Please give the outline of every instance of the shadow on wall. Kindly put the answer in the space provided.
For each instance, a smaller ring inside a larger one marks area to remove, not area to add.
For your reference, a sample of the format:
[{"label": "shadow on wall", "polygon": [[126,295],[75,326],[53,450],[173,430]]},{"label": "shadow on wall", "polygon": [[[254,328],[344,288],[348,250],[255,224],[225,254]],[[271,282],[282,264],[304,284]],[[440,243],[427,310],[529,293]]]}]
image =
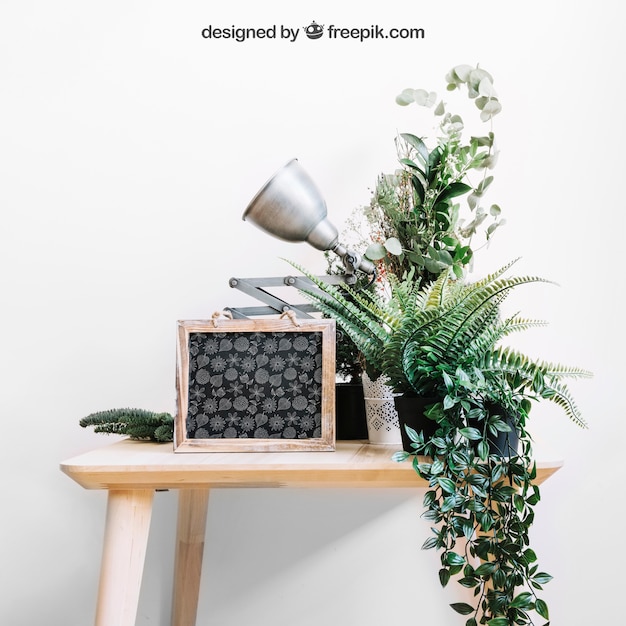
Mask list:
[{"label": "shadow on wall", "polygon": [[[317,624],[330,609],[335,617],[329,623],[377,624],[383,615],[390,616],[386,607],[376,620],[373,615],[388,603],[386,587],[391,586],[391,595],[396,596],[404,585],[413,586],[417,578],[403,571],[418,556],[424,563],[417,577],[426,576],[436,589],[436,565],[429,561],[437,555],[421,552],[421,546],[429,531],[428,525],[420,518],[423,490],[252,490],[213,493],[212,505],[220,512],[214,516],[209,512],[205,561],[198,615],[198,621],[215,619],[216,625],[233,626],[253,620],[262,625]],[[399,608],[402,604],[394,599],[390,601]]]}]

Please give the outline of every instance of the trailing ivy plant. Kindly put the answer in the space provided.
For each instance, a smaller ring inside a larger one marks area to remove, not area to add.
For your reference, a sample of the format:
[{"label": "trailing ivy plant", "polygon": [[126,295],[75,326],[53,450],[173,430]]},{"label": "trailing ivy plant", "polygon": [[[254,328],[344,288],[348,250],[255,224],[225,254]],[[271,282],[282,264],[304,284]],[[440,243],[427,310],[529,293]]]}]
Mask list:
[{"label": "trailing ivy plant", "polygon": [[[518,400],[518,410],[512,421],[519,437],[518,447],[507,446],[506,456],[490,449],[490,436],[513,429],[502,407],[485,403],[481,383],[473,383],[464,371],[458,370],[454,375],[444,375],[447,393],[442,402],[431,409],[431,417],[437,420],[439,426],[435,436],[425,441],[423,434],[406,427],[414,449],[412,454],[414,470],[430,484],[423,500],[425,511],[422,517],[432,524],[432,535],[423,545],[423,549],[437,549],[440,553],[439,581],[445,587],[453,577],[462,586],[473,590],[475,602],[458,602],[450,605],[455,611],[467,617],[466,625],[507,626],[533,624],[536,616],[549,621],[548,605],[541,596],[542,586],[553,578],[539,567],[536,554],[530,545],[529,532],[535,516],[534,508],[540,499],[540,490],[536,482],[536,467],[532,455],[532,442],[525,425],[531,403],[525,399]],[[395,455],[396,460],[406,460],[412,453],[400,452]]]}]

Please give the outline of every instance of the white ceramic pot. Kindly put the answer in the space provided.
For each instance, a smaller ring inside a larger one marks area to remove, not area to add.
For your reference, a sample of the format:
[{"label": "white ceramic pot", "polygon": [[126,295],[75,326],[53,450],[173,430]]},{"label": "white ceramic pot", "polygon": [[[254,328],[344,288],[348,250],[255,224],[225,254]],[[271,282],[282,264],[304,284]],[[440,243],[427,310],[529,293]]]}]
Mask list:
[{"label": "white ceramic pot", "polygon": [[369,442],[373,444],[402,444],[398,415],[394,403],[394,393],[387,383],[388,379],[384,375],[372,381],[365,371],[362,376],[364,392],[365,408]]}]

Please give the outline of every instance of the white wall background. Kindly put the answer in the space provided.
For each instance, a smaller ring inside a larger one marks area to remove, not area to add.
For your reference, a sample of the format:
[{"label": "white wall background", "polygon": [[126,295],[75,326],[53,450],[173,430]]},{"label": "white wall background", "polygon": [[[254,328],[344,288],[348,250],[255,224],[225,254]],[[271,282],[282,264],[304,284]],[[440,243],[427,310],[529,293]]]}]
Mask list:
[{"label": "white wall background", "polygon": [[[543,568],[556,577],[545,589],[554,624],[586,625],[622,615],[619,577],[606,573],[623,560],[621,459],[624,434],[624,340],[621,326],[623,206],[623,83],[619,61],[625,57],[617,2],[528,2],[518,6],[494,1],[388,2],[346,7],[337,2],[235,1],[229,3],[142,1],[96,3],[4,0],[0,6],[0,337],[0,406],[3,434],[0,534],[0,623],[7,626],[86,626],[93,621],[106,494],[82,490],[57,469],[61,460],[112,441],[78,427],[78,419],[94,411],[126,405],[174,412],[175,320],[208,316],[224,306],[254,302],[228,288],[228,277],[284,274],[282,255],[322,270],[322,257],[304,245],[282,244],[241,221],[241,212],[261,184],[287,160],[296,155],[324,192],[332,220],[340,226],[352,208],[366,202],[378,172],[395,167],[393,137],[398,130],[426,134],[415,108],[398,108],[393,97],[406,86],[443,90],[443,75],[456,63],[479,64],[493,73],[504,108],[496,127],[501,153],[493,192],[509,223],[480,260],[486,270],[522,254],[518,271],[542,274],[559,282],[561,288],[525,293],[519,304],[528,315],[547,318],[552,325],[525,338],[525,348],[543,357],[592,368],[596,378],[572,386],[592,429],[582,432],[550,406],[535,409],[536,434],[567,463],[544,487],[533,540]],[[460,598],[458,584],[441,591],[436,580],[437,555],[418,549],[429,530],[419,517],[421,493],[378,491],[243,491],[221,491],[212,496],[199,623],[218,626],[343,624],[369,626],[412,619],[449,626],[465,623],[445,605]],[[305,26],[313,20],[323,25],[424,27],[424,41],[375,40],[367,42],[318,40],[236,42],[203,40],[199,33],[205,26]],[[176,494],[157,494],[138,624],[168,625]]]}]

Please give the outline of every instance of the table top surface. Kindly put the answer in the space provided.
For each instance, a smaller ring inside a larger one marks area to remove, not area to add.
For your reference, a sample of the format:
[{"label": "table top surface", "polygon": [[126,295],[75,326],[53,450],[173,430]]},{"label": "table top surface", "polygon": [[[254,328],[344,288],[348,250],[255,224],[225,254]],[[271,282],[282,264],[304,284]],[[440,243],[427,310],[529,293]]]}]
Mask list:
[{"label": "table top surface", "polygon": [[[394,487],[415,488],[426,487],[427,483],[416,474],[410,459],[403,462],[395,462],[392,457],[402,446],[370,444],[366,441],[337,441],[335,451],[264,452],[174,452],[172,444],[159,444],[123,439],[64,461],[60,465],[61,470],[83,487],[89,489],[168,489],[246,487],[354,487],[385,488]],[[564,464],[561,459],[537,461],[537,483],[543,482]]]}]

